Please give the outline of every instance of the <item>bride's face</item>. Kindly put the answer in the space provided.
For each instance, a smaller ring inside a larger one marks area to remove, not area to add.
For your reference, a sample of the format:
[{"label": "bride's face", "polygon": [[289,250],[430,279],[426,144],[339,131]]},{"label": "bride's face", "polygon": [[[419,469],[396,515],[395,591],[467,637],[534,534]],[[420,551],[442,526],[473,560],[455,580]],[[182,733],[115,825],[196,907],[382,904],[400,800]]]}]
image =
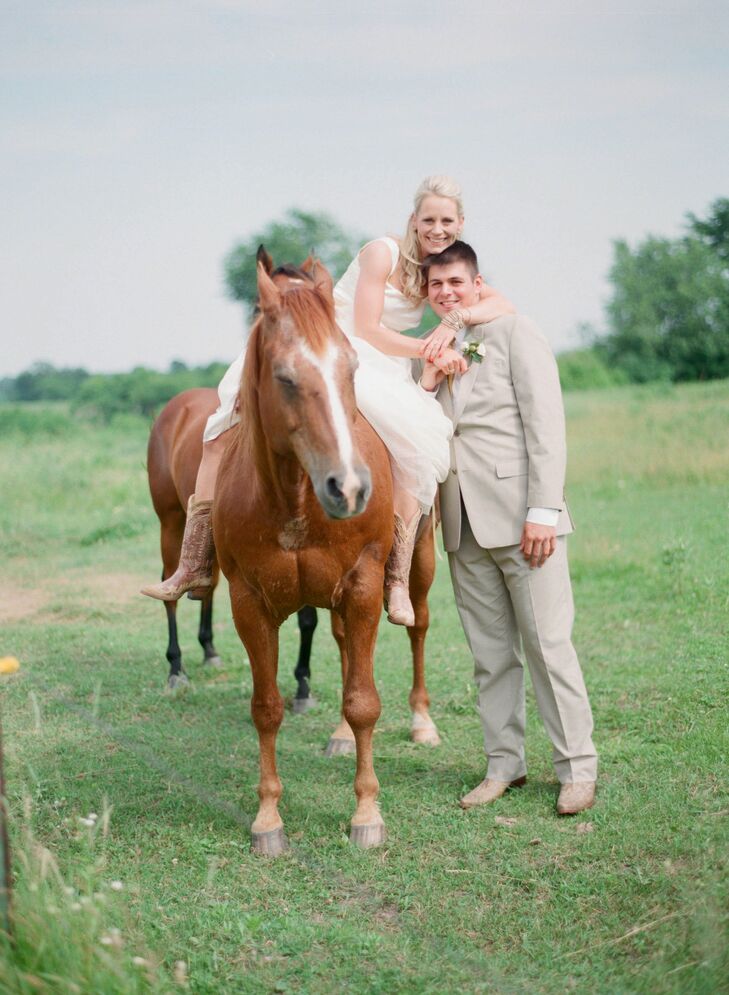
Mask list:
[{"label": "bride's face", "polygon": [[464,219],[459,215],[456,203],[449,198],[435,195],[428,195],[423,199],[417,212],[412,217],[412,223],[417,236],[422,257],[441,252],[459,237]]}]

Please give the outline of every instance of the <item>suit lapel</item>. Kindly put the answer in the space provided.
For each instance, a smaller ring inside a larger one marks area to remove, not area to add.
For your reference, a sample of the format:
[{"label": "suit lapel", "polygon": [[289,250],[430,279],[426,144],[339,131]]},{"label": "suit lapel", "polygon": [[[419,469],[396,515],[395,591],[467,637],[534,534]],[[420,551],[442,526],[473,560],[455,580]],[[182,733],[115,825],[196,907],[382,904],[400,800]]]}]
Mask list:
[{"label": "suit lapel", "polygon": [[454,414],[453,409],[453,397],[447,383],[447,378],[441,382],[436,395],[442,406],[445,414],[450,418],[453,419]]},{"label": "suit lapel", "polygon": [[480,367],[479,363],[472,361],[466,373],[461,376],[458,386],[454,393],[453,400],[453,420],[456,425],[460,418],[473,387]]}]

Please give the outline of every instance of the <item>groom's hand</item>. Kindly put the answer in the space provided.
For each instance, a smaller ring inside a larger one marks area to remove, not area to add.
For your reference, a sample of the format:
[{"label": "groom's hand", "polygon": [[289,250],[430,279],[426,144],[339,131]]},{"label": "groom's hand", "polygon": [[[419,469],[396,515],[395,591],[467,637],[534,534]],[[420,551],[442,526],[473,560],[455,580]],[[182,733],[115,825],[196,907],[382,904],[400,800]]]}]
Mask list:
[{"label": "groom's hand", "polygon": [[531,569],[542,566],[546,561],[556,550],[556,528],[527,521],[524,525],[520,545],[524,558],[529,561]]},{"label": "groom's hand", "polygon": [[464,374],[468,369],[468,364],[464,356],[452,348],[448,347],[432,361],[433,365],[447,375],[456,374]]},{"label": "groom's hand", "polygon": [[420,384],[422,388],[429,392],[434,392],[446,375],[431,363],[426,363],[420,380]]}]

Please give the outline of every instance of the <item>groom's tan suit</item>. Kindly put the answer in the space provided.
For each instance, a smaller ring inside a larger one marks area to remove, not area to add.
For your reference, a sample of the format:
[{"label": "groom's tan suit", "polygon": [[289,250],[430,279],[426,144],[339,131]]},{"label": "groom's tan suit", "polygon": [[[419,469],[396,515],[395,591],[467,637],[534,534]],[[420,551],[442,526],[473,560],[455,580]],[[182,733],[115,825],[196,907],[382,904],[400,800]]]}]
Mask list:
[{"label": "groom's tan suit", "polygon": [[[454,382],[452,392],[444,380],[436,396],[454,423],[450,471],[440,490],[443,531],[459,613],[473,657],[490,778],[509,783],[525,774],[524,737],[524,676],[520,653],[520,637],[533,681],[538,707],[552,743],[556,771],[561,782],[595,781],[597,760],[591,738],[592,716],[580,667],[571,639],[573,608],[565,536],[574,529],[563,494],[566,460],[564,416],[556,362],[544,335],[530,319],[519,315],[509,315],[467,330],[466,341],[484,341],[485,356]],[[529,508],[559,509],[557,549],[542,567],[531,569],[518,547]]]}]

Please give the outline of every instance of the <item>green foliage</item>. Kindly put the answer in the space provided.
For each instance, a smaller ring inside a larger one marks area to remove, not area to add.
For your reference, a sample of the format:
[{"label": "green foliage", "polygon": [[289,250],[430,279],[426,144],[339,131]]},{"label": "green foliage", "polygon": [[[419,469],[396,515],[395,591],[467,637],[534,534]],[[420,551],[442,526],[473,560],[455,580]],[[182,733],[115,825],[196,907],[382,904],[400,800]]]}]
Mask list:
[{"label": "green foliage", "polygon": [[226,364],[213,363],[205,367],[189,369],[179,362],[169,373],[161,373],[140,367],[130,373],[118,374],[101,374],[89,376],[80,389],[73,405],[74,410],[108,421],[116,415],[127,413],[154,416],[167,401],[177,394],[193,387],[216,387],[226,370]]},{"label": "green foliage", "polygon": [[563,390],[582,390],[614,386],[628,382],[628,376],[625,372],[612,366],[608,365],[601,350],[596,346],[568,351],[560,354],[557,357],[561,385]]},{"label": "green foliage", "polygon": [[14,378],[4,378],[0,383],[0,399],[12,401],[48,401],[71,400],[77,393],[81,384],[90,376],[86,370],[79,368],[58,369],[46,362],[38,362]]},{"label": "green foliage", "polygon": [[603,344],[608,363],[622,369],[633,382],[646,382],[656,380],[682,381],[715,379],[729,377],[729,200],[717,200],[704,221],[690,215],[687,234],[675,240],[650,236],[632,249],[623,241],[616,241],[610,277],[614,291],[607,307],[609,330]]},{"label": "green foliage", "polygon": [[256,255],[259,245],[263,244],[272,257],[276,265],[287,263],[300,264],[312,252],[326,265],[335,280],[339,278],[366,240],[364,236],[346,231],[328,214],[321,212],[308,212],[292,207],[281,221],[274,221],[233,248],[224,261],[225,279],[229,294],[233,299],[242,301],[251,309],[257,296]]},{"label": "green foliage", "polygon": [[729,262],[729,198],[719,198],[712,204],[709,215],[704,219],[700,219],[691,213],[687,216],[691,233],[697,237],[710,248],[725,262]]},{"label": "green foliage", "polygon": [[[0,385],[0,401],[7,399],[25,402],[70,402],[72,411],[106,421],[126,415],[153,417],[165,403],[178,393],[194,387],[217,387],[227,367],[225,363],[215,362],[203,367],[190,367],[175,359],[166,373],[139,367],[129,373],[92,375],[84,370],[57,370],[45,363],[36,364],[16,378],[6,378]],[[66,409],[44,407],[26,411],[19,407],[0,407],[0,429],[11,432],[29,434],[36,431],[49,435],[57,435],[66,431],[69,423]]]},{"label": "green foliage", "polygon": [[30,437],[38,434],[50,437],[67,435],[74,431],[73,419],[69,415],[66,404],[21,406],[13,404],[0,404],[0,437]]}]

